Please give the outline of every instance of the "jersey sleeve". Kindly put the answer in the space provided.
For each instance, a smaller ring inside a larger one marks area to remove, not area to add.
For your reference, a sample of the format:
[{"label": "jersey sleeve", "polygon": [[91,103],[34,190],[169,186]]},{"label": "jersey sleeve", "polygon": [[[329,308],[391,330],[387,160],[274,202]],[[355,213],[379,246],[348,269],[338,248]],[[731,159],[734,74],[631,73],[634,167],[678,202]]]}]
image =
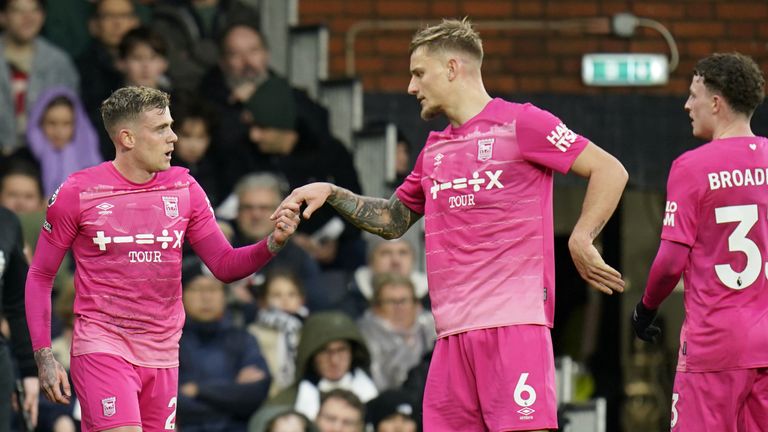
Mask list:
[{"label": "jersey sleeve", "polygon": [[54,192],[49,200],[45,218],[41,232],[41,237],[44,237],[50,243],[61,249],[69,249],[78,233],[79,220],[80,216],[80,206],[79,191],[73,181],[69,180],[64,183]]},{"label": "jersey sleeve", "polygon": [[190,220],[188,225],[187,234],[192,245],[204,238],[215,232],[221,231],[215,219],[214,212],[204,191],[198,183],[192,179],[189,188],[191,213]]},{"label": "jersey sleeve", "polygon": [[684,162],[679,159],[672,164],[667,185],[667,197],[661,237],[662,239],[677,242],[692,247],[697,236],[699,204],[699,194],[696,189],[691,171]]},{"label": "jersey sleeve", "polygon": [[573,132],[556,116],[531,104],[525,104],[517,115],[516,128],[517,140],[522,156],[527,160],[562,173],[568,172],[575,160],[588,144],[589,140]]},{"label": "jersey sleeve", "polygon": [[409,208],[413,211],[419,214],[424,214],[425,198],[421,183],[423,172],[423,159],[424,149],[422,149],[415,163],[412,171],[398,188],[395,192],[398,199]]}]

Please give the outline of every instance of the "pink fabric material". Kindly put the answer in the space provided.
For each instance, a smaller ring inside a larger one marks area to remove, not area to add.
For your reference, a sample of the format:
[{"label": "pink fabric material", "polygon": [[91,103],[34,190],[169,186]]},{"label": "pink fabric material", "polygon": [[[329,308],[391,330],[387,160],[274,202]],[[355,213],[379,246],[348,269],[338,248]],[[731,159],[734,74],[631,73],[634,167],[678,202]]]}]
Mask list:
[{"label": "pink fabric material", "polygon": [[36,246],[36,252],[28,272],[25,289],[25,304],[26,314],[33,350],[36,351],[42,348],[51,346],[51,295],[53,283],[60,264],[67,250],[54,245],[45,236],[40,236]]},{"label": "pink fabric material", "polygon": [[688,246],[676,242],[665,240],[661,240],[658,252],[651,267],[644,295],[642,300],[644,305],[650,309],[657,309],[664,300],[668,297],[679,281],[687,263],[690,250]]},{"label": "pink fabric material", "polygon": [[556,117],[529,104],[521,105],[495,98],[476,116],[458,128],[448,127],[440,132],[432,132],[411,173],[396,191],[397,197],[412,210],[425,215],[427,268],[432,309],[440,338],[469,330],[519,324],[552,325],[554,312],[554,257],[552,209],[553,171],[566,172],[589,141],[572,132]]},{"label": "pink fabric material", "polygon": [[[136,365],[150,367],[174,367],[178,365],[178,343],[184,321],[184,313],[181,301],[181,263],[183,242],[187,239],[215,273],[228,280],[237,279],[262,267],[271,257],[264,242],[235,251],[225,242],[203,191],[185,169],[174,167],[156,174],[152,180],[144,184],[135,184],[123,178],[111,163],[107,162],[71,175],[51,200],[40,240],[59,250],[72,249],[76,264],[75,281],[75,320],[72,354],[105,353],[117,355]],[[50,291],[49,281],[33,276],[28,281],[27,313],[35,347],[47,346],[50,339],[43,334],[50,325],[50,296],[36,297]],[[39,262],[44,269],[57,268],[61,259],[57,256],[35,258],[30,274],[40,271],[34,263]],[[47,249],[41,249],[37,254],[45,254]]]},{"label": "pink fabric material", "polygon": [[146,368],[133,365],[121,358],[113,355],[94,353],[72,357],[70,370],[78,399],[81,405],[82,415],[81,427],[83,432],[101,431],[122,426],[140,426],[144,432],[169,430],[169,426],[175,425],[178,383],[178,368]]},{"label": "pink fabric material", "polygon": [[553,355],[549,327],[536,325],[517,325],[470,331],[438,339],[430,366],[424,397],[424,432],[440,432],[455,431],[471,432],[557,429],[557,407]]},{"label": "pink fabric material", "polygon": [[683,274],[686,318],[681,331],[678,371],[701,372],[763,367],[768,364],[768,313],[768,278],[765,271],[765,263],[768,259],[768,157],[768,139],[761,137],[740,137],[716,140],[685,153],[674,161],[669,176],[662,239],[690,246],[690,252]]},{"label": "pink fabric material", "polygon": [[671,432],[706,431],[731,432],[768,432],[768,369],[745,369],[703,373],[689,372],[677,372],[673,389],[671,421]]},{"label": "pink fabric material", "polygon": [[201,258],[217,279],[227,283],[240,280],[254,273],[259,268],[266,264],[274,255],[268,250],[267,239],[262,240],[255,244],[234,249],[220,230],[193,244],[193,249]]}]

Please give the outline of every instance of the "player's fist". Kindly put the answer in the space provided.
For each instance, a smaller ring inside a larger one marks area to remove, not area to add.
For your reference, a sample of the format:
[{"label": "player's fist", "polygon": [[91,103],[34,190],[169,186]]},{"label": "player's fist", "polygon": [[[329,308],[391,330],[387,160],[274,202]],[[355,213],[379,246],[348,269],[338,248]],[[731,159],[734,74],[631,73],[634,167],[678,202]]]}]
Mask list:
[{"label": "player's fist", "polygon": [[632,325],[637,337],[647,342],[655,342],[658,335],[661,335],[661,330],[658,326],[654,325],[655,318],[657,314],[657,310],[653,309],[649,309],[644,306],[641,300],[635,307],[632,317]]}]

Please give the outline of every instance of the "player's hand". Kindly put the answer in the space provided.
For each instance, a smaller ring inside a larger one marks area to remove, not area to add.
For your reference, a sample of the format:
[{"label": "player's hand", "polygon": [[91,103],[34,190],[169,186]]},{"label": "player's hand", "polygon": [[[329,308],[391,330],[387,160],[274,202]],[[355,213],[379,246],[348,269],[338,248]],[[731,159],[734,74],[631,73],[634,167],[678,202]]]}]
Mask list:
[{"label": "player's hand", "polygon": [[28,413],[30,422],[33,427],[36,427],[38,418],[39,400],[40,382],[37,377],[26,377],[22,379],[22,384],[24,391],[24,401],[22,401],[22,409]]},{"label": "player's hand", "polygon": [[60,363],[54,358],[50,347],[46,347],[35,352],[35,359],[37,364],[40,386],[47,399],[53,402],[64,404],[70,403],[71,391],[66,371]]},{"label": "player's hand", "polygon": [[299,208],[298,204],[293,204],[289,203],[282,209],[277,211],[277,218],[275,219],[275,227],[273,232],[271,238],[277,248],[282,248],[287,240],[294,234],[300,222],[299,213]]},{"label": "player's hand", "polygon": [[656,338],[661,334],[661,330],[658,326],[654,325],[655,318],[658,310],[645,307],[641,300],[635,307],[632,317],[632,325],[637,337],[647,342],[656,342]]},{"label": "player's hand", "polygon": [[271,220],[276,220],[280,211],[285,208],[294,208],[294,206],[300,206],[305,203],[307,206],[300,216],[308,220],[314,212],[324,204],[333,191],[333,185],[329,183],[312,183],[296,189],[287,197],[281,203],[276,210],[271,216]]},{"label": "player's hand", "polygon": [[571,236],[568,245],[574,263],[581,277],[589,284],[596,289],[606,294],[610,295],[614,292],[623,292],[625,283],[618,271],[606,264],[601,256],[590,240]]}]

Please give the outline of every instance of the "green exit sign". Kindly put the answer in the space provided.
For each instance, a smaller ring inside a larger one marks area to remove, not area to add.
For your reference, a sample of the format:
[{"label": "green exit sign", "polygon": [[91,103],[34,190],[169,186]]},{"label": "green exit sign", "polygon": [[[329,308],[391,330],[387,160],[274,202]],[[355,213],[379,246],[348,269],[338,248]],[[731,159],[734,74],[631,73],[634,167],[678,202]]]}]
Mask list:
[{"label": "green exit sign", "polygon": [[667,83],[669,71],[667,58],[663,55],[657,54],[586,54],[582,60],[582,79],[586,85],[597,86],[643,86],[662,85]]}]

